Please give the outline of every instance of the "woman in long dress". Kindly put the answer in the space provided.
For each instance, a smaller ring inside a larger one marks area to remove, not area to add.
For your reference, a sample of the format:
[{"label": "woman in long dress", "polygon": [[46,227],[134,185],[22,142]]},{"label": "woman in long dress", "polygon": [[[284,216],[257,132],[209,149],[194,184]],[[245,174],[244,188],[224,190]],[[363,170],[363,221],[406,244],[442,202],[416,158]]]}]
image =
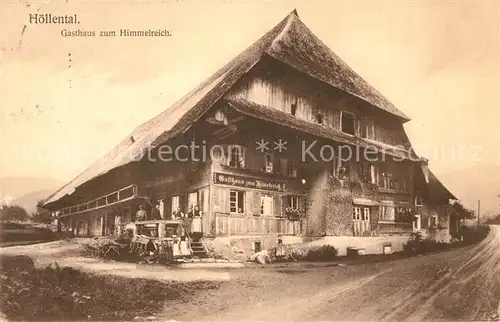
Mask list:
[{"label": "woman in long dress", "polygon": [[174,258],[181,256],[181,252],[179,243],[176,235],[172,236],[173,240],[172,245],[172,254]]},{"label": "woman in long dress", "polygon": [[186,236],[182,236],[181,238],[180,245],[180,252],[182,256],[187,256],[191,255],[191,254],[190,250],[188,246],[187,238]]},{"label": "woman in long dress", "polygon": [[285,255],[286,255],[281,235],[278,235],[278,237],[276,251],[275,255],[278,260],[284,259]]},{"label": "woman in long dress", "polygon": [[201,223],[202,213],[199,207],[199,206],[196,205],[193,210],[193,218],[191,226],[191,233],[196,235],[200,235],[202,231]]}]

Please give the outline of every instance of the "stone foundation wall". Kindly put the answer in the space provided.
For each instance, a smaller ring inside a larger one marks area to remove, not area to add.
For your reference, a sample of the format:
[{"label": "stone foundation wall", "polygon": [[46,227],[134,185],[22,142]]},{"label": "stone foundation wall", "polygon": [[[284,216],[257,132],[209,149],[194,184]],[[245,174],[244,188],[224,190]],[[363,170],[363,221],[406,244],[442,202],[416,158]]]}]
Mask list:
[{"label": "stone foundation wall", "polygon": [[[345,256],[348,247],[353,247],[364,248],[366,254],[383,254],[383,245],[388,242],[392,244],[392,252],[402,251],[404,245],[408,240],[408,236],[393,236],[371,237],[337,236],[330,236],[314,238],[310,237],[287,236],[283,236],[283,244],[289,248],[294,249],[305,249],[319,247],[326,245],[334,246],[338,251],[338,256]],[[211,256],[221,257],[233,260],[247,260],[251,255],[255,253],[254,242],[261,242],[262,249],[271,249],[277,246],[277,236],[236,236],[230,237],[205,238],[204,241],[208,248]]]}]

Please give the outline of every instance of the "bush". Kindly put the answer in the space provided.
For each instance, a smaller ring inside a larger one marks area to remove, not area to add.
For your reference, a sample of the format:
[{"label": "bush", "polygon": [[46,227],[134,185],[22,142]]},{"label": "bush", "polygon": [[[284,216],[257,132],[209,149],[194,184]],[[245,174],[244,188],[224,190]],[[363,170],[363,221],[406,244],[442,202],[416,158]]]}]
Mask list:
[{"label": "bush", "polygon": [[330,261],[336,258],[338,251],[334,246],[328,245],[323,246],[309,249],[297,249],[288,252],[287,258],[290,260],[301,261],[299,260],[308,261]]},{"label": "bush", "polygon": [[460,233],[463,237],[463,243],[467,245],[473,244],[478,242],[482,240],[488,235],[490,231],[490,227],[488,226],[478,226],[480,227],[475,226],[469,227],[471,226],[464,226],[460,229]]}]

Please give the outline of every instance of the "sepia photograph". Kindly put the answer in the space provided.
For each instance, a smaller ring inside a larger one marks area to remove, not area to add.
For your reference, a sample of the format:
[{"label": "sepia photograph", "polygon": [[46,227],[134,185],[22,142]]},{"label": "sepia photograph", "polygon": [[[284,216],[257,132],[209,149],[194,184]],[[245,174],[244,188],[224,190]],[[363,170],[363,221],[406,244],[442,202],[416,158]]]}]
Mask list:
[{"label": "sepia photograph", "polygon": [[155,1],[8,0],[0,2],[0,321],[500,321],[500,1],[427,1],[173,0]]}]

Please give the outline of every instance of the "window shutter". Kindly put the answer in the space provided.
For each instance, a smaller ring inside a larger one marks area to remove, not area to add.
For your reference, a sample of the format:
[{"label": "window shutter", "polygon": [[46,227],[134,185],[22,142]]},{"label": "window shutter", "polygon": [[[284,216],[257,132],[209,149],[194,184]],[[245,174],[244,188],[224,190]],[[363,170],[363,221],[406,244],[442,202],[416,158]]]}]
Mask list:
[{"label": "window shutter", "polygon": [[261,203],[261,197],[260,193],[256,191],[252,192],[248,191],[249,195],[251,193],[253,194],[253,198],[252,213],[255,215],[260,215]]},{"label": "window shutter", "polygon": [[221,145],[221,148],[223,149],[218,149],[220,152],[220,164],[225,165],[229,165],[229,155],[227,155],[229,152],[229,146],[227,145]]},{"label": "window shutter", "polygon": [[273,208],[272,215],[275,216],[280,216],[281,214],[281,209],[280,205],[281,199],[279,195],[274,195],[273,198]]},{"label": "window shutter", "polygon": [[246,147],[242,146],[241,147],[241,151],[242,155],[241,156],[242,160],[241,161],[241,165],[243,168],[247,168],[247,151]]},{"label": "window shutter", "polygon": [[288,175],[288,160],[285,158],[280,158],[281,175],[286,176]]},{"label": "window shutter", "polygon": [[219,212],[224,213],[229,213],[229,189],[220,187],[218,189],[219,210]]},{"label": "window shutter", "polygon": [[254,215],[255,210],[253,206],[254,202],[254,193],[250,191],[247,191],[245,194],[245,212],[251,215]]},{"label": "window shutter", "polygon": [[283,196],[282,195],[280,199],[281,207],[281,211],[280,215],[283,216],[287,215],[286,214],[287,200],[285,199],[289,198],[288,196],[284,195]]},{"label": "window shutter", "polygon": [[164,212],[163,210],[164,215],[164,219],[171,219],[172,217],[172,198],[171,196],[164,198]]},{"label": "window shutter", "polygon": [[301,214],[304,215],[305,215],[306,210],[307,212],[306,205],[306,197],[304,196],[299,196],[299,201],[298,199],[299,205],[299,210],[305,212],[303,213]]}]

